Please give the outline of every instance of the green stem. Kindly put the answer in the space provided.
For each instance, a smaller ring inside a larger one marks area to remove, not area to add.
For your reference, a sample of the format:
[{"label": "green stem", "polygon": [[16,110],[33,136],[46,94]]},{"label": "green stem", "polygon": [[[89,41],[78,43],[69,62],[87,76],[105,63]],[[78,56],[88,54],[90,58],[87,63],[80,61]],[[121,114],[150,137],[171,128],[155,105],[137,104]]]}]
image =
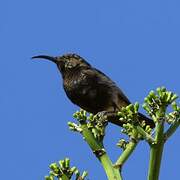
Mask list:
[{"label": "green stem", "polygon": [[179,126],[180,124],[180,117],[179,120],[175,121],[169,128],[164,135],[165,141],[171,136],[172,136],[172,135],[176,130]]},{"label": "green stem", "polygon": [[113,165],[107,154],[106,153],[99,158],[99,159],[104,169],[109,180],[122,180],[122,179],[119,169],[113,167]]},{"label": "green stem", "polygon": [[81,123],[82,134],[84,138],[90,147],[93,151],[95,153],[101,150],[103,151],[104,149],[103,144],[95,139],[92,133],[88,128],[86,123],[82,124]]},{"label": "green stem", "polygon": [[152,145],[151,144],[150,157],[149,167],[148,176],[148,180],[158,180],[160,171],[160,168],[162,156],[164,144],[164,133],[163,135],[164,129],[164,123],[161,119],[160,123],[159,121],[156,128],[156,134],[155,138],[156,144]]},{"label": "green stem", "polygon": [[126,148],[123,152],[119,158],[116,162],[114,166],[114,167],[122,169],[121,168],[122,166],[133,152],[135,149],[137,145],[137,143],[133,138],[128,144]]},{"label": "green stem", "polygon": [[62,177],[58,178],[60,180],[71,180],[64,174],[63,173]]},{"label": "green stem", "polygon": [[102,142],[97,141],[94,137],[92,133],[88,128],[86,124],[84,123],[85,124],[81,124],[82,132],[82,134],[84,138],[94,153],[101,163],[104,169],[109,180],[122,180],[122,178],[118,169],[114,168],[112,163],[107,154],[105,150]]},{"label": "green stem", "polygon": [[142,135],[145,140],[150,144],[154,144],[155,141],[153,137],[149,134],[145,132],[143,128],[139,126],[135,126],[136,130],[137,128],[138,133]]}]

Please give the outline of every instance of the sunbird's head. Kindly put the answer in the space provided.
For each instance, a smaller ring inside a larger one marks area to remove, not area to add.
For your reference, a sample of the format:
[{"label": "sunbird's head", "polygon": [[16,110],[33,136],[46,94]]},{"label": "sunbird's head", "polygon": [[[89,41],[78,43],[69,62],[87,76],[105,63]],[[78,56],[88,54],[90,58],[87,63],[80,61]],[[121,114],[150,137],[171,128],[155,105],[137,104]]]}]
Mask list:
[{"label": "sunbird's head", "polygon": [[91,65],[83,59],[83,58],[76,54],[65,54],[65,55],[53,57],[54,56],[40,55],[32,57],[32,59],[44,59],[54,62],[56,65],[57,63],[58,68],[61,72],[63,74],[65,72],[70,70],[70,71],[75,68],[84,66],[88,66],[90,67]]}]

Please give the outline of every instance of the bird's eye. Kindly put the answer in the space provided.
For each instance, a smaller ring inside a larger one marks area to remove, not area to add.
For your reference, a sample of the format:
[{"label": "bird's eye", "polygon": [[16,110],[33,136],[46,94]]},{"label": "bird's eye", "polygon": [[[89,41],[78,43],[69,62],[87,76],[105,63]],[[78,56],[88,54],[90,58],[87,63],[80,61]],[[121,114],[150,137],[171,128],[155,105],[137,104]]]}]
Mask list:
[{"label": "bird's eye", "polygon": [[71,63],[69,63],[69,62],[65,64],[65,68],[72,68],[73,67]]},{"label": "bird's eye", "polygon": [[77,63],[74,61],[69,61],[65,63],[65,68],[69,68],[70,69],[75,67],[76,65],[77,67]]}]

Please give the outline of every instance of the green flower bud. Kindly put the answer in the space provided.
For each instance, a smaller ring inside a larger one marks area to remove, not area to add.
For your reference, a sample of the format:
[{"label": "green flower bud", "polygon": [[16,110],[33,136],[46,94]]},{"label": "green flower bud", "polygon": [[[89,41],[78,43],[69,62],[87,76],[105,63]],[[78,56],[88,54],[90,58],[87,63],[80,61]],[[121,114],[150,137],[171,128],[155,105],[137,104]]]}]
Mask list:
[{"label": "green flower bud", "polygon": [[148,124],[145,129],[145,131],[149,134],[150,134],[152,130]]},{"label": "green flower bud", "polygon": [[84,109],[83,111],[83,116],[86,117],[87,115],[87,113]]},{"label": "green flower bud", "polygon": [[155,98],[156,96],[154,91],[152,89],[149,94],[150,99],[151,98]]},{"label": "green flower bud", "polygon": [[121,112],[118,112],[118,116],[123,117],[125,115]]},{"label": "green flower bud", "polygon": [[173,96],[171,98],[171,103],[177,99],[178,97],[178,95],[177,94],[173,94]]},{"label": "green flower bud", "polygon": [[82,128],[78,125],[77,124],[72,122],[68,122],[69,129],[72,131],[76,131],[81,133],[82,132]]},{"label": "green flower bud", "polygon": [[77,169],[74,165],[70,170],[74,173]]},{"label": "green flower bud", "polygon": [[82,177],[83,180],[88,174],[88,172],[86,171],[84,171],[81,177]]},{"label": "green flower bud", "polygon": [[167,97],[166,102],[169,103],[170,102],[173,95],[173,94],[170,90],[167,94]]},{"label": "green flower bud", "polygon": [[146,111],[148,114],[151,114],[151,110],[149,106],[148,105],[144,103],[142,106]]},{"label": "green flower bud", "polygon": [[145,121],[143,121],[140,123],[141,127],[145,127],[146,125]]},{"label": "green flower bud", "polygon": [[74,173],[76,176],[77,177],[81,176],[80,175],[80,173],[78,169],[77,168],[74,172]]},{"label": "green flower bud", "polygon": [[175,102],[174,102],[171,104],[174,111],[177,111],[178,109],[177,103]]},{"label": "green flower bud", "polygon": [[137,113],[139,109],[139,103],[137,101],[134,106],[135,113]]},{"label": "green flower bud", "polygon": [[129,111],[135,112],[134,111],[134,106],[131,104],[129,105],[125,108]]},{"label": "green flower bud", "polygon": [[60,167],[64,169],[65,165],[65,161],[64,160],[60,160],[59,163]]},{"label": "green flower bud", "polygon": [[70,159],[69,158],[65,158],[65,167],[66,169],[69,168],[70,164]]},{"label": "green flower bud", "polygon": [[49,165],[50,169],[52,169],[54,171],[56,171],[58,169],[58,165],[56,163],[52,163],[51,165],[50,163],[50,167]]},{"label": "green flower bud", "polygon": [[126,149],[126,145],[129,143],[124,140],[126,139],[120,139],[118,143],[117,142],[117,146],[123,149],[124,151]]},{"label": "green flower bud", "polygon": [[159,94],[161,92],[161,88],[159,86],[156,90],[158,93]]},{"label": "green flower bud", "polygon": [[167,91],[167,90],[163,85],[161,88],[162,93],[163,92]]},{"label": "green flower bud", "polygon": [[166,92],[162,92],[161,96],[160,97],[160,98],[162,102],[166,102],[167,97],[167,93]]},{"label": "green flower bud", "polygon": [[52,176],[45,176],[45,180],[54,180],[54,177]]},{"label": "green flower bud", "polygon": [[149,98],[151,97],[145,97],[144,100],[147,104],[151,104],[152,102],[153,101]]},{"label": "green flower bud", "polygon": [[165,87],[161,87],[156,89],[159,96],[161,97],[163,92],[167,91],[166,90],[166,88]]}]

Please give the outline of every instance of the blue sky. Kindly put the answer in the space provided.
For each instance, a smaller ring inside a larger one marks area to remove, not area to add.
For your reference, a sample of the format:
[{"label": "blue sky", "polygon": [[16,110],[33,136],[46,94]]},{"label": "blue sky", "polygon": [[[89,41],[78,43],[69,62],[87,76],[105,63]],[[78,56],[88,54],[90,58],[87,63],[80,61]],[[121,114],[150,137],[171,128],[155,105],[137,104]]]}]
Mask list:
[{"label": "blue sky", "polygon": [[[71,162],[82,170],[89,170],[89,180],[107,179],[100,164],[93,155],[89,148],[79,135],[69,131],[66,123],[72,119],[72,115],[78,108],[67,99],[61,85],[62,80],[54,64],[40,61],[33,62],[29,57],[40,54],[59,55],[69,52],[76,52],[86,59],[94,66],[100,69],[113,79],[124,91],[132,102],[137,101],[141,103],[150,90],[163,85],[180,95],[179,77],[180,61],[180,2],[176,0],[153,1],[133,0],[126,1],[114,0],[85,1],[81,0],[55,0],[51,1],[35,0],[27,1],[19,0],[13,1],[7,0],[0,3],[0,46],[1,50],[0,71],[1,92],[0,97],[0,119],[1,123],[0,138],[1,145],[0,152],[0,159],[1,179],[35,180],[42,179],[48,172],[48,164],[70,156]],[[142,141],[124,167],[123,174],[125,180],[137,179],[142,180],[146,179],[149,154],[149,146]],[[166,180],[171,179],[179,179],[179,160],[180,144],[178,130],[165,147],[160,179]],[[115,161],[121,152],[115,145],[121,136],[119,128],[109,125],[105,144],[112,160]]]}]

